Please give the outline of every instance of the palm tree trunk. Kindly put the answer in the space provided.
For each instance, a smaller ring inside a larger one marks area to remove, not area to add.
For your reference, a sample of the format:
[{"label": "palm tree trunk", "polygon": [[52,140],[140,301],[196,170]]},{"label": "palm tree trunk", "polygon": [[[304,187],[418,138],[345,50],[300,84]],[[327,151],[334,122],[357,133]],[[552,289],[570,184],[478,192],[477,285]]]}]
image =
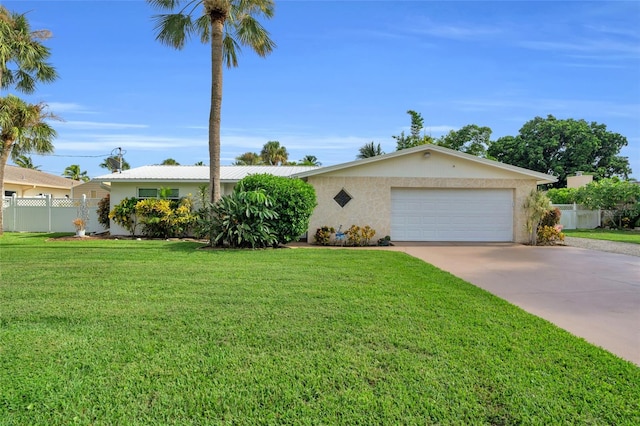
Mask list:
[{"label": "palm tree trunk", "polygon": [[3,146],[0,155],[0,235],[3,235],[3,220],[4,186],[4,179],[6,164],[7,164],[11,149],[13,143],[9,141],[2,141]]},{"label": "palm tree trunk", "polygon": [[221,143],[220,139],[221,121],[222,94],[223,88],[223,30],[224,20],[217,16],[211,13],[211,23],[212,27],[211,44],[211,64],[212,70],[211,103],[209,121],[209,152],[210,170],[209,189],[211,202],[217,202],[221,197],[220,170],[220,153]]}]

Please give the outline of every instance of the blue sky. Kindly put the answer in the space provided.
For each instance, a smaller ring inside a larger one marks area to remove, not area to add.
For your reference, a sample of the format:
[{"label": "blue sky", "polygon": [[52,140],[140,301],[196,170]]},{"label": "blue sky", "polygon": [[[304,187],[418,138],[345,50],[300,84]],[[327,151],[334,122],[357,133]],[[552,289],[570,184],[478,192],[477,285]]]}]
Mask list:
[{"label": "blue sky", "polygon": [[[240,68],[225,70],[222,122],[222,164],[231,164],[236,156],[248,151],[259,152],[264,143],[275,139],[288,148],[291,161],[314,154],[325,166],[354,160],[360,146],[369,142],[379,143],[387,153],[396,150],[393,136],[409,129],[409,108],[421,113],[433,138],[471,123],[492,128],[494,138],[517,134],[523,124],[537,116],[581,119],[606,124],[609,130],[624,135],[630,144],[621,153],[629,157],[636,179],[640,172],[640,2],[538,2],[332,1],[276,1],[276,17],[264,23],[279,47],[264,60],[245,48],[240,58]],[[51,29],[54,37],[47,42],[61,79],[52,84],[42,85],[30,101],[45,101],[65,122],[54,122],[57,132],[55,156],[32,155],[34,163],[49,173],[61,174],[66,166],[77,163],[93,177],[107,172],[97,166],[119,146],[132,167],[159,163],[170,157],[183,164],[208,163],[207,129],[210,91],[209,48],[195,39],[181,52],[156,43],[151,16],[158,13],[142,0],[116,1],[0,1],[12,11],[27,12],[33,29]]]}]

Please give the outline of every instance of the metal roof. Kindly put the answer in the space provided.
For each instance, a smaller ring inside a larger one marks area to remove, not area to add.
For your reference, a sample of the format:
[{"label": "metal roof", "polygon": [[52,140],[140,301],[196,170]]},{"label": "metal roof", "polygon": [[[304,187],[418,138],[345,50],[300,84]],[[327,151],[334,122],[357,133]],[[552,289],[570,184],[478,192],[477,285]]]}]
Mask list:
[{"label": "metal roof", "polygon": [[[106,182],[161,181],[209,182],[209,166],[189,166],[157,165],[150,165],[122,171],[121,173],[114,173],[98,176],[94,180]],[[249,175],[256,174],[269,174],[277,176],[289,177],[294,174],[306,172],[319,168],[315,166],[220,166],[220,177],[222,182],[236,182]]]}]

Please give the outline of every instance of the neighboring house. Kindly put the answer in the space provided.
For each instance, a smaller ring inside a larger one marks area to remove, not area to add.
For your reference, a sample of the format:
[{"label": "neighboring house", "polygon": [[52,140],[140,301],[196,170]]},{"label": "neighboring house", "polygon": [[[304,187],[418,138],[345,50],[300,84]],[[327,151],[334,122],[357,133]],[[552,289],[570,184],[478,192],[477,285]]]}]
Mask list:
[{"label": "neighboring house", "polygon": [[[168,188],[172,190],[171,197],[177,199],[187,196],[192,196],[197,202],[203,185],[209,185],[209,166],[188,166],[152,165],[122,171],[121,173],[112,173],[94,178],[94,182],[110,183],[110,199],[111,209],[123,199],[132,197],[141,198],[154,198],[158,196],[162,188]],[[310,166],[221,166],[220,171],[222,195],[230,194],[238,181],[249,175],[266,173],[274,175],[287,177],[293,174],[309,171],[318,168]],[[111,222],[111,235],[124,235],[129,233],[125,229]]]},{"label": "neighboring house", "polygon": [[4,177],[4,196],[9,197],[15,195],[20,198],[26,197],[49,196],[56,198],[72,197],[72,189],[83,183],[81,182],[54,175],[37,170],[19,167],[10,165],[6,165]]},{"label": "neighboring house", "polygon": [[101,199],[110,193],[110,185],[107,183],[94,180],[91,180],[87,182],[83,182],[78,185],[73,187],[71,191],[71,198],[81,198],[84,194],[87,198],[96,199]]},{"label": "neighboring house", "polygon": [[389,235],[393,241],[430,241],[527,242],[526,219],[522,206],[526,197],[540,184],[553,183],[558,179],[549,175],[485,159],[430,144],[352,162],[312,170],[294,175],[309,182],[316,190],[318,204],[310,220],[309,235],[314,235],[317,227],[342,225],[344,232],[350,225],[369,226],[376,230],[376,239]]},{"label": "neighboring house", "polygon": [[[369,226],[376,230],[376,239],[389,235],[393,241],[428,241],[527,242],[526,219],[522,206],[528,194],[540,184],[553,183],[558,179],[549,175],[477,157],[434,145],[424,145],[356,161],[325,167],[276,166],[221,166],[222,195],[229,194],[238,181],[249,174],[264,173],[301,178],[313,185],[317,194],[318,204],[310,220],[308,235],[313,236],[317,228],[324,226],[342,227],[343,232],[352,225]],[[208,166],[147,166],[99,177],[94,180],[111,183],[111,207],[127,197],[156,197],[162,187],[173,189],[175,198],[190,195],[197,197],[200,186],[208,183],[209,170]],[[127,234],[125,230],[112,224],[112,234]]]}]

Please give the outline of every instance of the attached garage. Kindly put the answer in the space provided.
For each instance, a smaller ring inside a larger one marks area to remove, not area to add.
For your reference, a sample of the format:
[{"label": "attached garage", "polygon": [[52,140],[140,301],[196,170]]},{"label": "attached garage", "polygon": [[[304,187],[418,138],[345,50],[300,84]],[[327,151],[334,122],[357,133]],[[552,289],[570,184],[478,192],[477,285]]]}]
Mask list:
[{"label": "attached garage", "polygon": [[376,231],[375,240],[389,235],[392,241],[514,242],[523,243],[528,241],[524,203],[529,194],[539,185],[556,182],[556,178],[549,175],[470,155],[435,145],[428,144],[379,156],[317,169],[295,175],[308,181],[315,188],[318,204],[310,220],[309,235],[314,235],[317,229],[326,226],[348,228],[352,225],[369,226]]},{"label": "attached garage", "polygon": [[396,241],[457,241],[480,242],[509,242],[514,240],[513,225],[513,190],[505,189],[435,189],[391,188],[391,238]]}]

